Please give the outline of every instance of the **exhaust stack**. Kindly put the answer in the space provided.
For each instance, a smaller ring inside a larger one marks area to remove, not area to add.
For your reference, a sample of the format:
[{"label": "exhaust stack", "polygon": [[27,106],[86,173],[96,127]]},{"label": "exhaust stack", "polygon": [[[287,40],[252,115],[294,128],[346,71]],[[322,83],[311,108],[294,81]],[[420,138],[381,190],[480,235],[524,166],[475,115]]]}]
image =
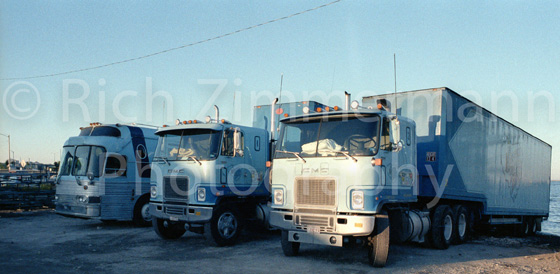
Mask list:
[{"label": "exhaust stack", "polygon": [[271,109],[271,117],[270,121],[271,125],[271,140],[274,140],[275,136],[275,130],[276,132],[275,125],[275,118],[276,112],[275,114],[276,109],[276,105],[278,101],[278,97],[277,99],[276,97],[272,104]]},{"label": "exhaust stack", "polygon": [[345,110],[348,111],[350,110],[351,94],[346,91],[344,92],[345,94]]},{"label": "exhaust stack", "polygon": [[216,122],[217,123],[219,123],[220,119],[219,121],[219,109],[217,105],[214,105],[215,110]]}]

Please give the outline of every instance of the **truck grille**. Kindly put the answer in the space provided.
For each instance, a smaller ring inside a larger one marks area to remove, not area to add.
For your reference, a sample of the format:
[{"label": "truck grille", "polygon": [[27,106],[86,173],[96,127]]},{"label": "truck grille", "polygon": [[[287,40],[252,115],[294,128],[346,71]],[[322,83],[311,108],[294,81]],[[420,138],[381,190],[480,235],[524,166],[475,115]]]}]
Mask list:
[{"label": "truck grille", "polygon": [[185,212],[184,208],[174,207],[166,207],[166,210],[165,210],[167,214],[176,215],[185,215],[184,212]]},{"label": "truck grille", "polygon": [[188,199],[188,194],[189,190],[188,185],[188,177],[165,176],[163,182],[164,180],[164,198],[169,199],[180,199],[184,200]]},{"label": "truck grille", "polygon": [[316,206],[325,206],[332,207],[336,206],[336,183],[334,179],[323,178],[319,179],[306,178],[304,179],[296,179],[296,186],[295,193],[296,197],[295,201],[297,205]]}]

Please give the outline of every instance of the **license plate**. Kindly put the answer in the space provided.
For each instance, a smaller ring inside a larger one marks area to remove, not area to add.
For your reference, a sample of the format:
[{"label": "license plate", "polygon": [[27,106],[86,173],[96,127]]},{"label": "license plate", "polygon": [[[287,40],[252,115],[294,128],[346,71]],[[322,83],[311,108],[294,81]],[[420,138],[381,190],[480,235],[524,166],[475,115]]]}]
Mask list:
[{"label": "license plate", "polygon": [[170,219],[172,221],[178,221],[179,219],[180,218],[176,217],[171,216]]},{"label": "license plate", "polygon": [[307,232],[310,233],[320,233],[320,227],[313,226],[309,226],[307,229]]}]

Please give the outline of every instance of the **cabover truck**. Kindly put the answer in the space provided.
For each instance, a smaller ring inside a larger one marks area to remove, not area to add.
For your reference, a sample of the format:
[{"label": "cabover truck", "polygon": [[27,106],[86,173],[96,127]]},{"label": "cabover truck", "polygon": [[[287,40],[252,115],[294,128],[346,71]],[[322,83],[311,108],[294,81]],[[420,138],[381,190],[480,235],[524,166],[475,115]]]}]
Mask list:
[{"label": "cabover truck", "polygon": [[64,216],[95,219],[103,221],[133,221],[136,226],[149,226],[151,222],[151,217],[149,213],[149,192],[150,164],[157,144],[156,127],[132,124],[111,124],[91,123],[88,127],[80,128],[79,136],[70,137],[63,146],[59,171],[56,181],[56,192],[55,197],[56,213]]},{"label": "cabover truck", "polygon": [[302,106],[313,105],[321,105],[315,102],[299,102],[278,104],[276,100],[272,105],[255,106],[254,122],[252,127],[233,124],[219,117],[219,109],[215,105],[215,120],[208,116],[204,122],[198,120],[176,121],[176,125],[163,127],[156,133],[159,137],[151,178],[151,211],[153,218],[153,228],[160,237],[166,239],[177,239],[187,231],[204,234],[209,245],[222,246],[234,244],[246,222],[256,222],[268,228],[269,205],[270,197],[267,161],[270,161],[270,131],[274,132],[278,125],[278,117],[288,117]]},{"label": "cabover truck", "polygon": [[355,100],[342,111],[308,113],[283,119],[271,170],[272,205],[270,223],[282,230],[281,245],[285,256],[297,255],[301,243],[307,243],[340,246],[357,243],[367,246],[370,265],[380,267],[386,264],[390,242],[414,241],[440,249],[446,249],[451,244],[458,244],[467,240],[474,226],[494,226],[498,229],[513,227],[518,235],[527,235],[540,230],[540,224],[549,214],[551,159],[551,146],[462,96],[448,88],[438,88],[375,96],[363,97],[362,106]]}]

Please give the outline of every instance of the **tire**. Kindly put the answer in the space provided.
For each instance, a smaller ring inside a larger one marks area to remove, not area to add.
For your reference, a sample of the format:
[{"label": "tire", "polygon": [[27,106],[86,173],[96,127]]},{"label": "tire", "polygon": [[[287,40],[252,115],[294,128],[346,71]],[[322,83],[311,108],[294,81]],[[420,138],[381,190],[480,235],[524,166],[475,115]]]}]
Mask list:
[{"label": "tire", "polygon": [[204,235],[208,243],[213,246],[227,246],[235,244],[236,241],[242,229],[242,220],[237,210],[231,206],[219,206],[214,212],[210,222],[205,224],[204,229]]},{"label": "tire", "polygon": [[289,232],[286,230],[282,230],[281,240],[281,244],[284,255],[288,257],[296,256],[299,254],[300,244],[299,242],[291,242],[288,240]]},{"label": "tire", "polygon": [[183,223],[173,223],[170,221],[157,218],[152,218],[152,225],[156,233],[162,238],[168,240],[177,239],[181,237],[186,231]]},{"label": "tire", "polygon": [[142,227],[147,227],[151,225],[152,221],[151,216],[149,212],[149,197],[147,196],[144,196],[140,197],[135,205],[133,215],[133,222],[135,226]]},{"label": "tire", "polygon": [[431,229],[428,233],[431,246],[437,249],[443,250],[448,248],[450,244],[452,239],[453,229],[453,213],[450,207],[446,205],[438,205],[434,211],[432,217],[432,225]]},{"label": "tire", "polygon": [[368,251],[368,257],[370,265],[377,267],[384,267],[386,264],[388,256],[390,240],[390,228],[389,217],[387,211],[383,210],[380,214],[376,215],[374,229],[371,236],[368,238],[369,242]]},{"label": "tire", "polygon": [[468,239],[471,227],[470,226],[470,215],[469,211],[465,206],[459,205],[455,205],[453,208],[453,217],[454,215],[453,227],[452,244],[460,244],[464,243]]}]

